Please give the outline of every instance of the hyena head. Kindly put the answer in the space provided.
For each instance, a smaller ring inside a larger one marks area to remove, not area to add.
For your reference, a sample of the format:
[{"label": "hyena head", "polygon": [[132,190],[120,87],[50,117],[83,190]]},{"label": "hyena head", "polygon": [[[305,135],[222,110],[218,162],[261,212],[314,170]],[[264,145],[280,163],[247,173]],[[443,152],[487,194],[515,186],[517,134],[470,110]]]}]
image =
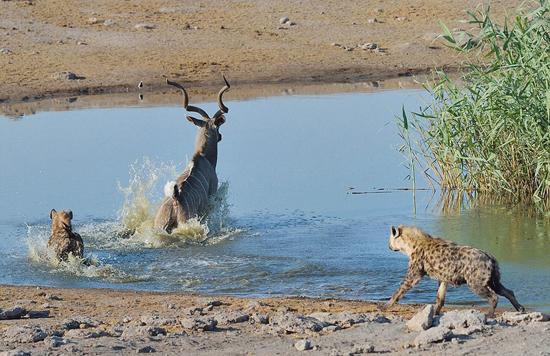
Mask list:
[{"label": "hyena head", "polygon": [[70,209],[66,211],[62,210],[58,212],[53,208],[50,213],[50,217],[53,221],[52,222],[52,231],[55,232],[70,230],[72,229],[71,221],[73,217],[73,213]]},{"label": "hyena head", "polygon": [[400,251],[409,256],[410,257],[414,250],[417,243],[422,239],[429,237],[421,230],[414,226],[406,226],[400,225],[398,228],[392,225],[391,228],[389,242],[389,246],[392,251]]}]

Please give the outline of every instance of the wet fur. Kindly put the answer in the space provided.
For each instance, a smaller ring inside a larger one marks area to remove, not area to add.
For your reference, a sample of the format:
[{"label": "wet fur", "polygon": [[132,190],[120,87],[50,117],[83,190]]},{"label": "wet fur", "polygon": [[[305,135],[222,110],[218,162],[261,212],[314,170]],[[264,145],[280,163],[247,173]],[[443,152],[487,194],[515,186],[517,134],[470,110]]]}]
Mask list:
[{"label": "wet fur", "polygon": [[79,234],[72,231],[72,226],[71,221],[73,217],[73,214],[71,210],[64,211],[62,210],[58,212],[53,208],[50,213],[50,217],[52,221],[51,235],[47,244],[49,248],[53,248],[58,259],[64,261],[68,260],[68,255],[72,254],[77,257],[83,258],[84,250],[83,240]]},{"label": "wet fur", "polygon": [[385,307],[390,307],[400,299],[426,275],[440,282],[437,294],[435,313],[439,313],[444,304],[447,284],[455,286],[467,284],[472,292],[485,299],[490,303],[489,317],[493,317],[498,301],[497,294],[506,297],[518,311],[525,311],[524,307],[518,303],[513,292],[505,288],[500,282],[500,273],[498,263],[495,258],[486,252],[473,247],[460,245],[431,236],[414,226],[401,226],[397,228],[392,225],[390,237],[390,249],[402,252],[410,257],[407,276]]}]

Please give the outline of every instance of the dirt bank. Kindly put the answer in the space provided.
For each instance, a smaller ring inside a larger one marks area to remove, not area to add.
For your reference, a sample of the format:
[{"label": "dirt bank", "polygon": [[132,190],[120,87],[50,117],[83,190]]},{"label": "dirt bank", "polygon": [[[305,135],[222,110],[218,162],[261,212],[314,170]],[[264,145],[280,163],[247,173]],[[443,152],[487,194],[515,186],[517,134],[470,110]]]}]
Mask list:
[{"label": "dirt bank", "polygon": [[[182,3],[175,0],[138,0],[106,2],[99,0],[76,1],[58,0],[5,0],[0,4],[0,101],[42,98],[62,94],[74,94],[137,90],[137,83],[143,81],[147,87],[165,87],[165,77],[188,83],[220,85],[222,72],[235,84],[245,83],[358,81],[430,71],[434,68],[456,68],[462,59],[434,39],[441,31],[438,21],[442,20],[450,29],[468,29],[459,21],[466,18],[465,9],[474,10],[479,0],[452,0],[443,2],[435,0],[404,1],[396,0],[367,1],[307,0],[303,1],[209,0]],[[522,1],[490,1],[492,11],[497,17],[516,8]],[[284,17],[290,20],[281,24]]]}]

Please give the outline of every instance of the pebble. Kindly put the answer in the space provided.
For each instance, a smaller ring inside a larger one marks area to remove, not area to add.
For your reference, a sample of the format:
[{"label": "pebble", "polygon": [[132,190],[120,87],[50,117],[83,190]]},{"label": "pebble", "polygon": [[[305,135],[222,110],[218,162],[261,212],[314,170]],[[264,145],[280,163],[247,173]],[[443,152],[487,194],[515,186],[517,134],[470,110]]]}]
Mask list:
[{"label": "pebble", "polygon": [[352,350],[352,354],[354,354],[373,353],[374,351],[374,345],[370,343],[364,343],[366,344],[359,345],[355,344]]},{"label": "pebble", "polygon": [[62,72],[58,72],[51,74],[51,78],[54,79],[60,80],[61,79],[71,80],[75,80],[78,78],[76,74],[71,72],[65,71],[60,71]]},{"label": "pebble", "polygon": [[138,353],[154,353],[157,351],[151,346],[146,346],[137,350]]},{"label": "pebble", "polygon": [[136,29],[140,29],[151,30],[155,28],[154,26],[151,26],[147,24],[144,23],[140,23],[136,25],[135,26]]},{"label": "pebble", "polygon": [[279,20],[280,24],[285,24],[291,20],[287,17],[283,17]]},{"label": "pebble", "polygon": [[310,350],[311,348],[311,343],[310,341],[306,339],[302,339],[297,341],[294,346],[299,351],[303,351]]},{"label": "pebble", "polygon": [[363,50],[373,50],[379,47],[377,45],[376,43],[365,43],[360,45]]},{"label": "pebble", "polygon": [[5,54],[13,54],[14,52],[9,49],[5,48],[1,48],[3,49],[0,49],[0,53]]}]

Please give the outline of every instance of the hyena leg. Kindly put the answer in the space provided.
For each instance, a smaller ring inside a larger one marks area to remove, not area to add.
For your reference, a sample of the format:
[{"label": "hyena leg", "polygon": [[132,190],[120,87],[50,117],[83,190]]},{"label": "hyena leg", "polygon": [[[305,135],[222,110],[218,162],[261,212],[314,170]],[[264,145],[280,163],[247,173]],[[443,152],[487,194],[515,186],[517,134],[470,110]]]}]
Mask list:
[{"label": "hyena leg", "polygon": [[437,293],[436,303],[436,307],[434,312],[435,316],[439,314],[441,309],[444,305],[445,301],[445,297],[447,289],[447,283],[445,282],[439,282],[439,287]]},{"label": "hyena leg", "polygon": [[382,309],[386,309],[390,307],[396,303],[413,287],[422,279],[423,275],[421,272],[413,271],[409,271],[406,277],[403,281],[398,289],[387,304]]},{"label": "hyena leg", "polygon": [[495,285],[495,293],[496,293],[507,298],[512,304],[517,311],[524,312],[525,308],[520,304],[518,302],[513,291],[510,290],[506,288],[499,282]]},{"label": "hyena leg", "polygon": [[498,302],[498,297],[487,285],[477,284],[468,284],[469,288],[476,294],[481,297],[487,300],[490,304],[490,309],[486,317],[493,318],[494,316],[494,312]]}]

